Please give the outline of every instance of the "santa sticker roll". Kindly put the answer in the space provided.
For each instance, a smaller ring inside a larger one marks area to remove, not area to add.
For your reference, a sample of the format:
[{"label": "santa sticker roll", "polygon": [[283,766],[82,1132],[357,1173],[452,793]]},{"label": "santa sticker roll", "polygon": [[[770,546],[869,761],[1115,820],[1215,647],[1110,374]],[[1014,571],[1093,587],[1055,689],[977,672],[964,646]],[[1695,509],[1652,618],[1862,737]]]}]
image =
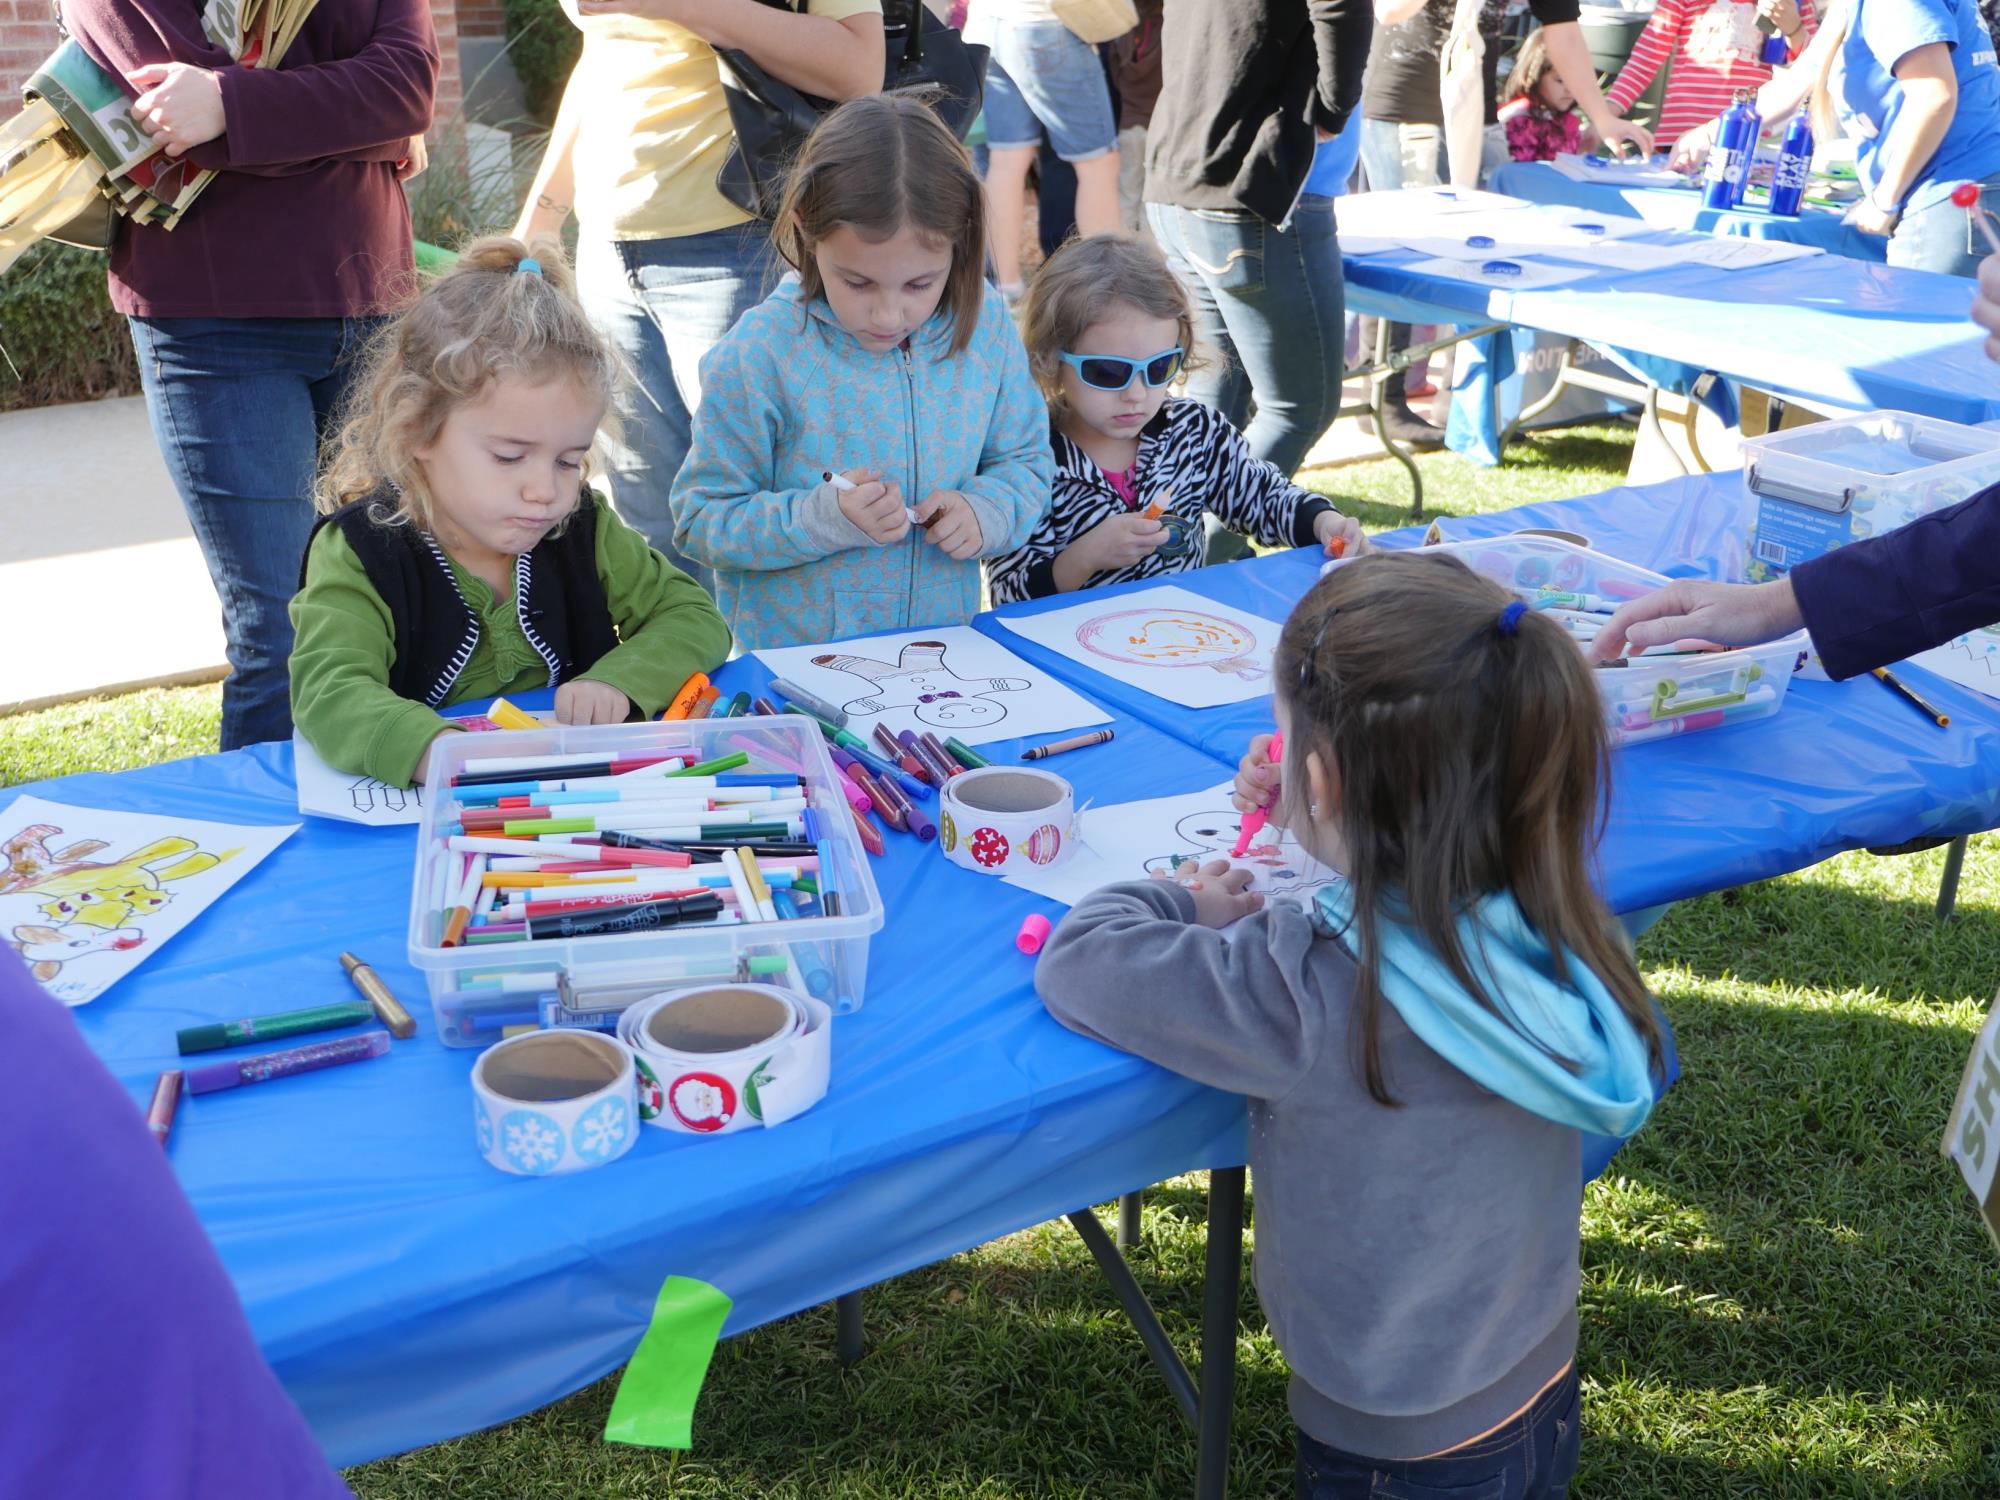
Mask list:
[{"label": "santa sticker roll", "polygon": [[775,1126],[805,1111],[826,1095],[830,1070],[831,1010],[821,1001],[773,986],[742,984],[669,990],[632,1005],[620,1018],[618,1037],[638,1056],[640,1112],[644,1122],[693,1135],[718,1135],[759,1125]]},{"label": "santa sticker roll", "polygon": [[1063,778],[1042,770],[998,766],[972,770],[951,778],[940,791],[939,846],[954,863],[983,873],[1002,875],[1022,868],[1051,866],[1067,854],[1075,832],[1074,791]]},{"label": "santa sticker roll", "polygon": [[631,1052],[616,1040],[594,1033],[567,1030],[537,1032],[508,1039],[483,1052],[472,1069],[476,1141],[481,1155],[496,1168],[517,1175],[539,1176],[587,1170],[624,1156],[637,1138],[640,1114],[637,1065]]}]

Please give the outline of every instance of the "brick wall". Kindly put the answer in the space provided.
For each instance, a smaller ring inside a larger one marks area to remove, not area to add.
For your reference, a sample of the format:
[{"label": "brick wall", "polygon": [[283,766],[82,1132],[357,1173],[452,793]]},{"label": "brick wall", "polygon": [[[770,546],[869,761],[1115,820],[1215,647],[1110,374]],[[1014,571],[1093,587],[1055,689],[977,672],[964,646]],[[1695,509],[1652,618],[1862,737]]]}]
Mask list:
[{"label": "brick wall", "polygon": [[496,38],[505,36],[504,14],[501,0],[462,0],[458,7],[458,21],[460,34],[467,37]]},{"label": "brick wall", "polygon": [[[11,116],[17,108],[21,83],[60,41],[52,0],[0,0],[0,118]],[[463,91],[457,51],[460,22],[457,0],[429,0],[443,58],[434,119],[441,124],[457,124]],[[490,9],[498,16],[498,0],[474,0],[468,11]]]}]

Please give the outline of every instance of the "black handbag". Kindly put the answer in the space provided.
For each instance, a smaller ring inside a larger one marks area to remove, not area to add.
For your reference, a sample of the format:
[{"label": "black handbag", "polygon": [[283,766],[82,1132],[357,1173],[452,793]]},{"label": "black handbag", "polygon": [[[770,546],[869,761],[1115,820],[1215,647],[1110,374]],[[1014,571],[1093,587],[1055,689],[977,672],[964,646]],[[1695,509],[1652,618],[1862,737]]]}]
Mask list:
[{"label": "black handbag", "polygon": [[[735,140],[716,176],[717,189],[733,204],[766,221],[776,219],[788,169],[816,125],[838,102],[806,94],[775,78],[740,49],[717,48],[719,69]],[[885,0],[885,91],[922,87],[936,90],[935,109],[962,141],[982,108],[987,48],[966,43],[958,31],[930,19],[923,0]],[[786,0],[765,0],[790,10]]]}]

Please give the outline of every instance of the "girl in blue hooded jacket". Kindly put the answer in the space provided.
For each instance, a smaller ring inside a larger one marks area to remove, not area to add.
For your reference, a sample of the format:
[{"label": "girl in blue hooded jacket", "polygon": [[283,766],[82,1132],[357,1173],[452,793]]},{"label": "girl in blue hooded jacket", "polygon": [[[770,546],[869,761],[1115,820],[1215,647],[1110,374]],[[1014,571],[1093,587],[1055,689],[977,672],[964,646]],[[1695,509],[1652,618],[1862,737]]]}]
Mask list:
[{"label": "girl in blue hooded jacket", "polygon": [[980,560],[1022,547],[1049,506],[1053,461],[1044,409],[1004,301],[982,281],[985,231],[982,189],[963,147],[918,95],[877,95],[845,103],[822,121],[798,159],[773,233],[777,251],[794,271],[702,360],[702,401],[672,497],[678,548],[715,571],[717,601],[744,649],[818,642],[878,632],[964,623],[980,606]]},{"label": "girl in blue hooded jacket", "polygon": [[1604,718],[1589,665],[1559,627],[1451,557],[1408,552],[1363,556],[1319,581],[1286,623],[1273,659],[1280,759],[1262,737],[1238,770],[1236,807],[1260,808],[1345,879],[1316,891],[1310,908],[1264,903],[1225,862],[1181,865],[1174,878],[1111,886],[1077,903],[1040,956],[1036,984],[1049,1010],[1063,1023],[1249,1101],[1249,1160],[1256,1186],[1255,1283],[1290,1370],[1300,1500],[1424,1494],[1560,1500],[1578,1460],[1579,1191],[1586,1138],[1630,1135],[1645,1119],[1666,1076],[1665,1035],[1625,942],[1589,877],[1606,756]]}]

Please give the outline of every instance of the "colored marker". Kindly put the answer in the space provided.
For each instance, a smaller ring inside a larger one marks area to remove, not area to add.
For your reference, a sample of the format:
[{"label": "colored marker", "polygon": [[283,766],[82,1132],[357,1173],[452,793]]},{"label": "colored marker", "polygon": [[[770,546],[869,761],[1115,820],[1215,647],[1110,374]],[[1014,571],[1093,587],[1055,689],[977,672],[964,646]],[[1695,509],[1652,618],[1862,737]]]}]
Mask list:
[{"label": "colored marker", "polygon": [[[875,815],[891,828],[897,831],[908,831],[907,822],[902,816],[895,798],[900,794],[890,792],[885,783],[869,776],[865,768],[857,767],[850,768],[849,774],[860,778],[859,783],[869,795]],[[906,801],[900,805],[908,806]]]},{"label": "colored marker", "polygon": [[[1241,821],[1239,835],[1231,851],[1232,857],[1241,858],[1246,854],[1252,842],[1268,821],[1269,811],[1267,807],[1258,807],[1245,814]],[[1277,765],[1282,760],[1283,746],[1283,734],[1274,734],[1269,747],[1269,762]]]},{"label": "colored marker", "polygon": [[712,683],[705,687],[687,713],[688,720],[698,720],[710,717],[716,704],[721,699],[721,690]]},{"label": "colored marker", "polygon": [[739,691],[732,698],[723,717],[741,717],[747,714],[751,706],[752,696],[748,691]]},{"label": "colored marker", "polygon": [[917,758],[924,766],[930,782],[941,788],[957,771],[957,766],[946,757],[941,760],[925,737],[912,730],[903,730],[898,736],[906,752]]},{"label": "colored marker", "polygon": [[667,773],[667,779],[674,780],[715,776],[723,772],[733,771],[747,764],[750,756],[744,751],[736,751],[705,761],[696,763],[678,771]]},{"label": "colored marker", "polygon": [[1109,726],[1085,734],[1049,744],[1035,747],[1023,752],[1022,760],[1037,760],[1056,754],[1109,742],[1115,738],[1115,730]]},{"label": "colored marker", "polygon": [[163,1148],[167,1145],[174,1121],[181,1092],[184,1075],[180,1069],[161,1071],[147,1113],[147,1123],[156,1140]]},{"label": "colored marker", "polygon": [[504,730],[516,730],[542,728],[541,722],[501,697],[494,699],[486,715],[496,726]]},{"label": "colored marker", "polygon": [[767,716],[776,716],[778,712],[777,708],[766,698],[760,696],[753,699],[753,707],[756,714]]},{"label": "colored marker", "polygon": [[186,1085],[189,1094],[204,1094],[382,1056],[391,1048],[388,1032],[372,1031],[358,1036],[311,1044],[302,1047],[207,1065],[187,1072]]},{"label": "colored marker", "polygon": [[841,728],[847,726],[848,716],[845,710],[783,678],[774,678],[770,685],[773,692],[811,715]]},{"label": "colored marker", "polygon": [[[835,985],[834,975],[819,945],[807,942],[796,942],[791,945],[792,951],[798,958],[808,992],[818,998],[825,999],[831,996]],[[779,920],[800,920],[805,914],[790,892],[775,899],[775,909]]]},{"label": "colored marker", "polygon": [[955,776],[963,773],[963,769],[949,753],[934,732],[926,730],[919,737],[921,743],[940,768],[947,772],[947,777]]},{"label": "colored marker", "polygon": [[706,673],[696,672],[683,683],[660,716],[665,721],[685,720],[690,717],[691,710],[710,684]]},{"label": "colored marker", "polygon": [[865,850],[873,857],[882,857],[887,849],[881,832],[867,814],[854,814],[855,821],[859,838]]},{"label": "colored marker", "polygon": [[1910,703],[1939,727],[1949,727],[1950,717],[1942,712],[1885,668],[1879,667],[1871,670],[1872,675]]},{"label": "colored marker", "polygon": [[832,848],[827,836],[824,815],[815,809],[808,809],[803,816],[807,837],[815,844],[819,862],[817,874],[822,911],[830,917],[841,914],[841,899],[837,888]]},{"label": "colored marker", "polygon": [[184,1055],[358,1025],[373,1019],[373,1009],[366,1001],[350,1001],[219,1023],[212,1023],[181,1029],[176,1033],[177,1051]]},{"label": "colored marker", "polygon": [[892,731],[884,724],[878,721],[873,731],[876,741],[891,762],[901,766],[904,771],[921,779],[928,779],[928,773],[920,761],[908,753]]},{"label": "colored marker", "polygon": [[983,768],[990,765],[989,761],[956,738],[947,737],[944,741],[945,749],[967,770]]},{"label": "colored marker", "polygon": [[350,952],[342,952],[339,956],[340,963],[357,990],[368,1000],[378,1020],[398,1039],[408,1039],[416,1034],[416,1024],[414,1020],[372,968]]},{"label": "colored marker", "polygon": [[767,921],[778,921],[771,888],[767,883],[754,852],[747,848],[732,851],[739,861],[756,903],[759,914]]},{"label": "colored marker", "polygon": [[526,921],[526,936],[531,939],[562,938],[647,931],[712,919],[723,911],[723,901],[711,891],[684,897],[663,897],[627,905],[531,917]]}]

